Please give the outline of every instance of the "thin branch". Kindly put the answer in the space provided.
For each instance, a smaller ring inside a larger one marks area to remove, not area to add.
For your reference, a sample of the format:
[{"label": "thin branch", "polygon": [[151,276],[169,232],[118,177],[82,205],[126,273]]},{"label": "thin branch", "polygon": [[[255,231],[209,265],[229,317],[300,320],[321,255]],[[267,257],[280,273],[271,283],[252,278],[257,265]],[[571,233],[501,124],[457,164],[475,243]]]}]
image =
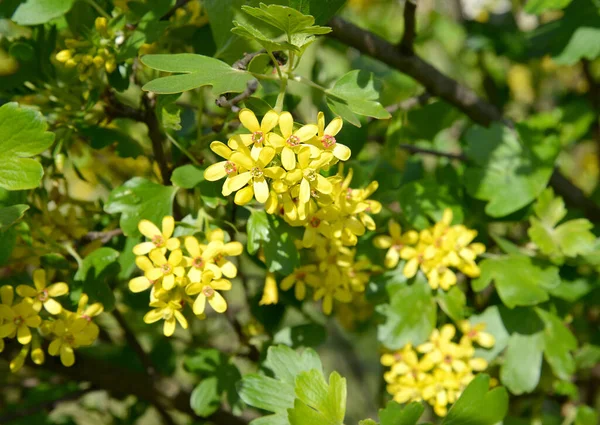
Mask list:
[{"label": "thin branch", "polygon": [[246,70],[249,64],[252,60],[255,57],[259,55],[268,52],[264,49],[263,49],[256,52],[249,53],[245,53],[243,57],[239,60],[233,63],[232,68],[240,70]]},{"label": "thin branch", "polygon": [[[423,85],[428,92],[445,100],[457,107],[478,124],[488,126],[493,122],[501,122],[512,128],[512,123],[504,119],[500,111],[493,105],[480,98],[474,91],[442,73],[434,67],[416,55],[404,55],[392,44],[370,32],[362,29],[338,17],[333,17],[327,25],[333,29],[329,36],[370,56],[410,76]],[[600,207],[584,195],[582,191],[557,170],[555,170],[550,181],[557,193],[561,196],[573,207],[581,208],[589,219],[593,221],[600,221]]]},{"label": "thin branch", "polygon": [[166,21],[168,20],[176,13],[177,9],[178,9],[184,6],[192,0],[177,0],[175,5],[164,15],[159,19],[162,21]]},{"label": "thin branch", "polygon": [[444,152],[420,147],[408,144],[398,144],[397,148],[413,153],[417,153],[452,159],[460,160],[461,161],[466,161],[467,157],[461,153],[456,153]]},{"label": "thin branch", "polygon": [[398,48],[401,53],[407,55],[414,55],[414,41],[416,34],[416,18],[417,0],[405,0],[404,13],[403,15],[404,19],[404,33]]},{"label": "thin branch", "polygon": [[100,240],[104,244],[110,241],[113,237],[118,236],[123,234],[122,229],[118,228],[113,230],[103,231],[91,231],[86,234],[82,239],[92,241],[96,240]]},{"label": "thin branch", "polygon": [[163,145],[164,137],[159,124],[155,111],[155,101],[146,94],[142,97],[142,101],[145,107],[144,120],[148,128],[148,134],[152,144],[152,149],[160,170],[162,181],[164,185],[169,185],[172,172],[168,164]]},{"label": "thin branch", "polygon": [[407,111],[408,110],[413,109],[419,106],[424,106],[432,97],[430,93],[426,92],[424,93],[404,100],[398,103],[390,105],[385,108],[388,112],[393,113],[399,110]]},{"label": "thin branch", "polygon": [[257,91],[258,87],[258,80],[255,79],[248,81],[246,89],[243,92],[228,100],[225,96],[220,96],[215,102],[219,107],[226,108],[230,108],[233,112],[237,113],[240,109],[237,105],[241,102],[247,99],[253,95]]}]

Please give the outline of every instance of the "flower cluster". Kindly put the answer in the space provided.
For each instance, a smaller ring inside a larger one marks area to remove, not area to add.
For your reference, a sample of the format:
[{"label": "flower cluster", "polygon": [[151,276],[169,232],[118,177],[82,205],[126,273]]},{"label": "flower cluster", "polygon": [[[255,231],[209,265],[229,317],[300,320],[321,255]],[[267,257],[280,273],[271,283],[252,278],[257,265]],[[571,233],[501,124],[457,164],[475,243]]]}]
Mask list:
[{"label": "flower cluster", "polygon": [[456,333],[456,328],[449,324],[443,326],[440,330],[435,329],[430,336],[428,341],[415,348],[410,344],[397,351],[384,354],[381,358],[382,365],[391,368],[384,375],[388,391],[396,402],[401,403],[424,400],[433,406],[435,413],[440,416],[446,416],[448,405],[455,402],[466,387],[474,377],[476,372],[482,371],[487,368],[487,363],[484,359],[474,357],[474,343],[486,348],[492,347],[495,342],[494,338],[491,334],[484,332],[485,324],[472,325],[467,321],[459,322],[459,328],[463,335],[458,343],[452,341]]},{"label": "flower cluster", "polygon": [[107,19],[103,17],[98,17],[95,21],[95,32],[93,32],[88,40],[67,39],[65,42],[67,49],[62,50],[56,54],[56,60],[62,63],[68,68],[76,68],[81,81],[87,80],[97,71],[103,69],[108,73],[115,71],[117,65],[115,57],[116,47],[115,39],[116,35],[113,29],[109,27]]},{"label": "flower cluster", "polygon": [[232,285],[230,280],[237,275],[237,268],[226,256],[240,256],[244,248],[240,242],[226,242],[224,232],[218,228],[207,232],[205,242],[201,244],[195,236],[188,236],[184,238],[182,247],[180,239],[173,237],[175,223],[173,217],[167,216],[162,219],[162,229],[147,220],[141,220],[138,226],[140,232],[149,240],[135,246],[133,251],[136,256],[136,264],[145,274],[130,280],[129,287],[132,292],[140,292],[151,289],[149,306],[153,308],[144,317],[144,321],[149,324],[164,319],[163,330],[164,336],[170,336],[174,333],[177,323],[186,330],[189,324],[182,311],[187,303],[197,317],[204,318],[207,302],[216,313],[224,313],[228,307],[226,301],[220,292],[230,290]]},{"label": "flower cluster", "polygon": [[402,273],[408,278],[413,277],[420,269],[426,276],[432,289],[440,288],[446,290],[456,284],[457,278],[452,268],[457,269],[469,277],[479,277],[480,271],[474,260],[485,251],[485,245],[471,242],[477,237],[477,232],[462,225],[451,225],[453,216],[451,209],[446,209],[441,220],[432,227],[419,232],[412,230],[402,233],[400,225],[391,219],[389,225],[389,235],[381,235],[374,238],[374,243],[377,248],[388,250],[385,259],[385,267],[395,269],[400,259],[407,260]]},{"label": "flower cluster", "polygon": [[[75,363],[74,348],[91,345],[97,338],[99,329],[92,319],[103,311],[103,306],[99,303],[88,305],[88,298],[86,294],[81,295],[77,311],[73,312],[65,309],[56,299],[68,293],[69,289],[66,283],[59,282],[48,285],[46,273],[43,269],[37,269],[33,275],[33,286],[27,285],[19,285],[16,289],[16,294],[20,298],[16,299],[13,286],[7,285],[0,287],[0,351],[4,350],[4,338],[15,339],[22,347],[19,353],[10,363],[10,368],[13,373],[22,367],[30,351],[32,360],[36,364],[42,364],[45,360],[45,354],[41,345],[41,337],[51,340],[47,352],[52,356],[59,356],[63,365],[69,367]],[[38,332],[33,334],[32,330],[37,328]]]}]

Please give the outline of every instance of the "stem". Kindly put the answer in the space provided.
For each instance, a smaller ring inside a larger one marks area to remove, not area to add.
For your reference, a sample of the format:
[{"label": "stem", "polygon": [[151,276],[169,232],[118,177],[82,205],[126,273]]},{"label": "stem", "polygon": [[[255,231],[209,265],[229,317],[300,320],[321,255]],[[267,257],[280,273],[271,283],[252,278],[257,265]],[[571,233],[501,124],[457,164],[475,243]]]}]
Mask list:
[{"label": "stem", "polygon": [[87,3],[92,7],[101,15],[107,19],[111,19],[112,17],[105,11],[93,0],[83,0]]},{"label": "stem", "polygon": [[303,84],[321,91],[325,93],[328,89],[316,83],[311,80],[301,76],[297,75],[293,77],[293,81]]},{"label": "stem", "polygon": [[269,55],[276,68],[278,75],[280,79],[283,79],[283,75],[281,70],[279,66],[279,64],[277,60],[273,54],[269,49],[267,52]]},{"label": "stem", "polygon": [[171,136],[168,132],[164,132],[169,140],[183,153],[189,158],[194,165],[200,165],[199,163],[193,155],[185,148],[179,144],[173,136]]},{"label": "stem", "polygon": [[278,95],[275,107],[275,111],[280,112],[282,112],[285,95],[287,87],[288,80],[287,76],[284,76],[281,81],[281,84],[280,91]]},{"label": "stem", "polygon": [[83,260],[82,259],[70,243],[67,243],[63,244],[64,249],[77,261],[78,265],[80,268],[83,262]]}]

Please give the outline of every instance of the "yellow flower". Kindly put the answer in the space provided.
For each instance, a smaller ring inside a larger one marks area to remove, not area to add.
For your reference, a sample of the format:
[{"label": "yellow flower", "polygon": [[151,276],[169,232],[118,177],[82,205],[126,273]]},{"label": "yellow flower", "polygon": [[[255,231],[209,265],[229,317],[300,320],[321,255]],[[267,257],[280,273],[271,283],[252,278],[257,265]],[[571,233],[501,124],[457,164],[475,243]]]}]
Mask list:
[{"label": "yellow flower", "polygon": [[133,253],[136,255],[145,255],[152,251],[157,250],[164,254],[167,250],[172,251],[180,247],[180,241],[176,238],[172,238],[174,227],[174,220],[172,216],[165,216],[162,221],[162,230],[158,229],[158,227],[148,220],[141,220],[138,225],[139,232],[151,241],[140,243],[133,248]]},{"label": "yellow flower", "polygon": [[193,312],[197,315],[201,315],[204,313],[207,301],[216,313],[224,313],[227,309],[227,302],[218,291],[226,291],[230,290],[232,286],[230,281],[225,279],[213,279],[212,272],[207,272],[202,277],[202,281],[192,283],[186,287],[186,293],[189,295],[199,294],[193,304]]},{"label": "yellow flower", "polygon": [[246,171],[238,165],[231,161],[230,158],[233,152],[229,147],[221,142],[216,141],[211,143],[210,147],[213,152],[227,160],[221,161],[211,165],[204,170],[204,176],[207,181],[216,181],[222,179],[223,177],[227,177],[223,185],[223,195],[226,196],[230,195],[229,184],[230,179],[238,174],[239,172]]},{"label": "yellow flower", "polygon": [[317,134],[318,130],[317,126],[313,124],[304,125],[295,132],[293,128],[294,123],[292,115],[288,112],[283,112],[279,117],[279,127],[281,136],[275,133],[269,134],[269,143],[278,150],[281,150],[281,162],[284,168],[289,171],[296,167],[296,154],[300,148],[310,140]]},{"label": "yellow flower", "polygon": [[66,49],[57,53],[55,57],[56,57],[56,60],[62,63],[66,63],[68,61],[72,59],[72,51],[67,49]]},{"label": "yellow flower", "polygon": [[191,282],[201,282],[203,273],[206,270],[210,271],[213,277],[217,279],[221,278],[222,270],[214,263],[216,255],[219,255],[224,246],[223,242],[217,240],[211,242],[205,246],[201,246],[195,237],[191,236],[185,238],[184,243],[187,250],[191,257],[187,262],[189,266],[188,276]]},{"label": "yellow flower", "polygon": [[280,116],[273,110],[268,111],[263,118],[260,124],[259,123],[254,112],[246,108],[239,111],[239,119],[243,126],[251,132],[250,134],[237,134],[233,139],[241,142],[244,146],[248,146],[252,145],[252,155],[257,156],[260,151],[264,146],[268,146],[270,142],[269,138],[271,135],[270,133],[277,124]]},{"label": "yellow flower", "polygon": [[68,285],[63,282],[56,283],[46,286],[46,272],[42,269],[34,270],[33,277],[35,288],[27,285],[19,285],[16,290],[17,294],[22,297],[27,297],[32,299],[33,303],[32,305],[34,309],[39,312],[43,306],[50,314],[57,315],[61,312],[62,308],[61,304],[57,302],[54,298],[64,295],[68,293]]},{"label": "yellow flower", "polygon": [[23,345],[30,344],[32,337],[31,332],[29,328],[38,328],[41,323],[41,318],[33,307],[33,302],[26,299],[11,307],[4,304],[0,304],[0,317],[5,321],[0,327],[0,338],[10,337],[14,338],[15,333],[19,343]]},{"label": "yellow flower", "polygon": [[97,17],[95,20],[95,29],[99,32],[103,34],[107,33],[107,19],[104,17]]},{"label": "yellow flower", "polygon": [[83,346],[91,345],[97,337],[98,333],[98,329],[96,325],[83,318],[72,315],[64,319],[58,319],[52,325],[52,331],[54,337],[48,348],[48,353],[52,356],[60,355],[61,362],[64,366],[69,367],[73,365],[75,361],[74,349]]},{"label": "yellow flower", "polygon": [[294,285],[296,299],[302,301],[306,295],[306,288],[307,284],[316,286],[318,283],[318,277],[314,276],[317,271],[317,266],[313,264],[309,264],[295,269],[292,274],[284,278],[281,282],[281,289],[287,291]]},{"label": "yellow flower", "polygon": [[389,220],[388,227],[390,235],[381,235],[374,238],[374,245],[380,249],[388,249],[385,258],[384,264],[386,268],[395,268],[400,260],[400,255],[406,246],[414,245],[418,240],[419,236],[417,232],[413,231],[409,231],[402,234],[400,225],[393,220]]},{"label": "yellow flower", "polygon": [[131,279],[128,286],[131,291],[135,293],[141,292],[146,290],[157,282],[154,280],[150,280],[146,275],[146,273],[155,268],[154,264],[150,260],[147,256],[137,256],[135,262],[138,268],[142,270],[145,274]]},{"label": "yellow flower", "polygon": [[237,274],[237,268],[234,263],[227,259],[226,256],[238,256],[242,254],[243,250],[243,245],[237,241],[233,241],[225,243],[225,234],[222,229],[215,229],[207,233],[207,237],[210,242],[216,241],[223,244],[218,254],[214,258],[215,263],[221,270],[222,274],[228,278],[234,278]]},{"label": "yellow flower", "polygon": [[475,342],[481,346],[485,348],[491,348],[495,344],[495,340],[494,336],[484,331],[486,326],[485,323],[481,323],[473,325],[467,320],[459,321],[459,330],[463,333],[465,338]]},{"label": "yellow flower", "polygon": [[89,305],[89,298],[87,294],[82,294],[78,302],[78,307],[76,313],[67,312],[67,316],[73,316],[84,319],[90,323],[92,318],[97,316],[102,313],[104,308],[102,304],[98,302]]},{"label": "yellow flower", "polygon": [[172,336],[175,330],[177,321],[183,329],[187,329],[188,323],[181,311],[182,307],[181,300],[176,298],[165,301],[163,300],[156,300],[150,303],[150,306],[155,308],[144,315],[143,321],[148,324],[154,323],[160,320],[164,320],[163,329],[164,335],[168,337]]},{"label": "yellow flower", "polygon": [[26,345],[21,348],[21,349],[18,355],[10,362],[9,367],[11,372],[14,373],[21,369],[24,364],[30,348],[30,345]]},{"label": "yellow flower", "polygon": [[278,303],[278,292],[276,279],[274,274],[270,272],[267,272],[264,286],[263,293],[261,300],[259,301],[259,305],[269,305]]},{"label": "yellow flower", "polygon": [[145,276],[150,280],[156,282],[160,281],[161,285],[165,290],[169,290],[173,288],[175,284],[175,278],[184,276],[185,272],[183,265],[183,256],[181,250],[178,249],[171,252],[168,259],[158,250],[154,250],[150,253],[150,257],[155,267],[145,272]]},{"label": "yellow flower", "polygon": [[318,131],[315,142],[314,144],[324,151],[331,152],[334,157],[342,161],[347,161],[351,155],[351,150],[346,146],[337,142],[335,137],[343,127],[343,120],[339,117],[334,118],[325,128],[324,112],[319,112],[317,120],[318,126]]},{"label": "yellow flower", "polygon": [[231,161],[247,170],[229,179],[227,186],[227,190],[231,192],[237,192],[234,201],[237,205],[243,205],[249,202],[254,196],[258,202],[265,203],[269,196],[269,186],[266,178],[279,179],[283,177],[284,171],[281,167],[277,166],[268,167],[275,155],[275,150],[270,147],[265,147],[261,149],[257,157],[253,157],[248,149],[244,145],[238,146],[239,150],[233,153],[230,157]]}]

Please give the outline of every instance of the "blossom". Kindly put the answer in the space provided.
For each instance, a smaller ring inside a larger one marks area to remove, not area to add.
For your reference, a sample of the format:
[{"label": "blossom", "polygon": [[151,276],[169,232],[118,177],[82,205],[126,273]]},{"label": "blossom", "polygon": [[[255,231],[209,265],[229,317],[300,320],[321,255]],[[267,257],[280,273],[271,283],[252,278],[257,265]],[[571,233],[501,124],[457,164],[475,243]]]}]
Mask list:
[{"label": "blossom", "polygon": [[53,298],[67,294],[69,289],[67,284],[63,282],[58,282],[47,286],[46,273],[43,269],[34,270],[33,277],[35,288],[28,285],[19,285],[16,290],[17,294],[22,297],[32,298],[33,303],[32,305],[35,310],[39,312],[43,306],[50,314],[56,315],[60,313],[62,309],[62,305]]},{"label": "blossom", "polygon": [[317,271],[317,266],[313,264],[310,264],[296,268],[293,273],[286,277],[281,282],[281,289],[288,291],[293,285],[296,299],[301,300],[305,299],[307,285],[318,285],[318,277],[314,275]]},{"label": "blossom", "polygon": [[188,329],[188,323],[181,311],[182,307],[181,300],[176,297],[166,300],[158,299],[150,303],[150,306],[155,308],[144,315],[143,321],[148,324],[154,323],[160,320],[164,320],[163,329],[164,335],[168,337],[172,336],[175,330],[177,321],[183,329]]},{"label": "blossom", "polygon": [[215,257],[219,255],[224,245],[222,241],[211,241],[208,245],[202,246],[200,245],[195,237],[190,236],[185,238],[184,243],[187,251],[191,257],[187,261],[189,267],[188,276],[191,282],[200,282],[202,279],[202,275],[205,270],[209,270],[216,279],[220,278],[222,273],[220,268],[214,263]]},{"label": "blossom", "polygon": [[179,239],[170,237],[173,235],[174,227],[174,218],[171,216],[165,216],[162,221],[162,230],[160,229],[149,220],[141,220],[138,225],[139,232],[151,241],[140,243],[133,248],[134,255],[145,255],[155,250],[159,250],[163,255],[167,250],[172,251],[178,248],[180,244]]},{"label": "blossom", "polygon": [[75,314],[67,312],[67,316],[73,316],[84,319],[89,322],[91,322],[92,318],[97,316],[102,313],[104,308],[102,304],[98,302],[89,304],[89,298],[87,294],[82,294],[78,302],[78,306],[77,310]]},{"label": "blossom", "polygon": [[277,304],[279,299],[278,294],[277,284],[275,276],[272,272],[267,272],[264,286],[263,293],[261,300],[259,301],[259,305],[266,305]]},{"label": "blossom", "polygon": [[155,268],[150,269],[145,272],[145,276],[150,280],[156,282],[160,280],[162,287],[166,290],[173,288],[175,284],[175,278],[183,276],[185,273],[182,251],[179,249],[171,252],[168,258],[158,250],[155,250],[150,253],[150,258]]},{"label": "blossom", "polygon": [[277,124],[279,120],[279,116],[277,112],[273,110],[268,111],[264,116],[260,124],[259,123],[254,112],[244,107],[239,113],[238,117],[243,126],[251,132],[250,134],[240,134],[235,136],[235,140],[240,140],[244,146],[248,146],[252,145],[252,154],[256,156],[262,147],[267,146],[267,144],[270,140],[271,133],[270,133]]},{"label": "blossom", "polygon": [[245,171],[229,159],[233,152],[228,146],[223,143],[218,141],[213,141],[210,146],[211,150],[226,160],[211,164],[204,172],[204,178],[209,181],[216,181],[226,177],[226,179],[223,185],[223,195],[227,196],[231,194],[229,190],[229,182],[231,178],[239,174],[239,171]]},{"label": "blossom", "polygon": [[403,234],[402,235],[401,226],[395,221],[390,218],[388,225],[389,235],[380,235],[374,238],[374,245],[380,249],[388,249],[385,258],[384,265],[388,268],[395,268],[400,260],[400,254],[405,247],[415,244],[419,237],[418,233],[414,231],[409,231]]},{"label": "blossom", "polygon": [[61,362],[64,366],[69,367],[75,363],[74,349],[83,346],[91,345],[97,337],[99,332],[97,326],[84,318],[72,315],[64,319],[59,319],[54,322],[51,329],[54,337],[48,348],[48,353],[52,356],[60,355]]},{"label": "blossom", "polygon": [[343,120],[339,117],[334,118],[325,128],[325,120],[323,112],[319,112],[317,120],[318,132],[313,142],[314,145],[325,151],[330,152],[337,160],[346,161],[351,157],[351,150],[346,146],[338,142],[335,137],[343,127]]},{"label": "blossom", "polygon": [[33,302],[26,299],[11,307],[4,304],[0,304],[0,317],[5,321],[0,327],[0,338],[12,337],[16,334],[18,342],[23,345],[30,344],[32,337],[30,328],[38,328],[41,323],[41,318],[38,313],[33,307]]},{"label": "blossom", "polygon": [[289,171],[296,167],[296,154],[300,148],[316,135],[318,131],[318,127],[313,124],[308,124],[301,127],[295,132],[293,128],[294,124],[292,115],[288,112],[283,112],[279,117],[279,127],[281,136],[275,133],[269,134],[269,140],[270,144],[278,149],[281,153],[281,162],[284,168]]},{"label": "blossom", "polygon": [[227,302],[219,292],[219,290],[226,291],[230,290],[232,286],[230,281],[226,279],[213,279],[212,273],[210,272],[203,275],[202,281],[192,283],[186,287],[186,293],[189,295],[193,295],[198,294],[193,305],[193,314],[200,315],[204,314],[207,301],[216,313],[224,313],[227,309]]}]

